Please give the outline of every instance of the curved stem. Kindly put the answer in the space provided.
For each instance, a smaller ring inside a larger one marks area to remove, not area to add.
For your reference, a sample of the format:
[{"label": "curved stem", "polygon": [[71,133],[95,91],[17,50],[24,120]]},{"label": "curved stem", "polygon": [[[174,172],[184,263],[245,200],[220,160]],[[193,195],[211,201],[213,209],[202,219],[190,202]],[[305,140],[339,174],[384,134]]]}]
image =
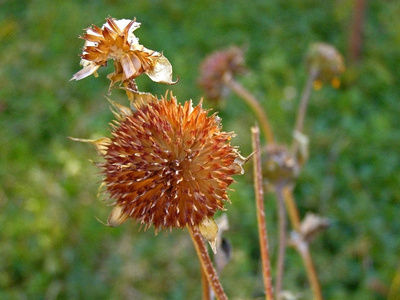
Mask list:
[{"label": "curved stem", "polygon": [[295,127],[294,132],[294,137],[292,147],[292,152],[294,156],[296,156],[298,148],[298,141],[296,138],[296,133],[302,133],[304,124],[305,117],[307,110],[307,108],[311,93],[313,85],[313,83],[317,77],[318,73],[318,69],[314,68],[312,68],[309,73],[309,74],[306,85],[303,91],[299,108],[297,115]]},{"label": "curved stem", "polygon": [[291,222],[293,228],[297,231],[299,231],[301,223],[300,218],[299,212],[294,199],[293,196],[293,187],[286,185],[283,189],[283,194],[288,212],[289,218]]},{"label": "curved stem", "polygon": [[[305,267],[308,279],[314,294],[314,299],[319,300],[323,299],[320,285],[315,267],[310,253],[308,244],[304,241],[300,241],[299,239],[295,241],[295,249],[299,252]],[[285,186],[283,190],[283,194],[285,199],[286,206],[288,207],[289,215],[292,225],[295,231],[295,236],[300,236],[300,226],[301,226],[299,214],[293,195],[293,188],[289,186]]]},{"label": "curved stem", "polygon": [[268,143],[275,143],[271,125],[264,110],[261,106],[256,98],[239,83],[232,78],[229,74],[225,74],[224,79],[225,84],[235,92],[239,96],[251,107],[259,121]]},{"label": "curved stem", "polygon": [[214,292],[217,299],[220,300],[226,300],[228,299],[219,280],[218,276],[213,266],[204,243],[200,232],[197,227],[192,227],[188,226],[188,229],[196,250],[196,252],[200,261],[201,267],[205,274],[207,278],[209,284],[212,288]]},{"label": "curved stem", "polygon": [[310,282],[313,292],[315,300],[322,300],[323,298],[322,294],[321,289],[314,264],[309,250],[309,246],[307,241],[303,240],[299,234],[295,235],[296,239],[294,241],[295,247],[300,254],[305,265],[309,282]]},{"label": "curved stem", "polygon": [[277,272],[275,294],[277,299],[280,299],[280,294],[282,290],[283,282],[284,266],[286,247],[286,239],[287,241],[286,232],[286,216],[285,205],[283,195],[283,188],[279,183],[275,188],[278,204],[278,226],[279,236],[278,253]]},{"label": "curved stem", "polygon": [[318,300],[322,300],[323,299],[321,289],[314,264],[310,254],[309,248],[307,246],[307,249],[303,255],[303,260],[306,266],[307,274],[312,287],[312,289],[314,293],[314,299]]},{"label": "curved stem", "polygon": [[257,217],[259,238],[261,255],[262,263],[262,268],[265,290],[267,300],[273,300],[273,295],[270,262],[269,250],[268,243],[267,230],[265,217],[264,200],[264,195],[262,179],[262,175],[261,156],[260,147],[259,128],[256,126],[251,128],[252,134],[252,143],[254,154],[254,183],[256,199]]}]

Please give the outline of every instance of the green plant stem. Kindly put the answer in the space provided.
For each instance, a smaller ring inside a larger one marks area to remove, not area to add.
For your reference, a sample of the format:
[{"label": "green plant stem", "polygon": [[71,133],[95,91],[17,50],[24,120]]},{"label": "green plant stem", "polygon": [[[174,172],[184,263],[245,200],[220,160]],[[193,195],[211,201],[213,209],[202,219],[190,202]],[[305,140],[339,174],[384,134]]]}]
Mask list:
[{"label": "green plant stem", "polygon": [[284,274],[284,266],[286,247],[287,236],[286,235],[286,226],[287,228],[286,219],[286,214],[284,198],[283,193],[283,185],[278,183],[275,187],[275,191],[277,198],[278,206],[277,204],[278,210],[278,229],[279,233],[278,250],[277,273],[276,279],[275,294],[276,298],[280,300],[280,294],[282,290]]},{"label": "green plant stem", "polygon": [[233,79],[230,74],[225,74],[224,79],[225,84],[240,97],[251,107],[255,114],[259,122],[267,140],[267,143],[271,144],[275,143],[275,141],[270,123],[264,110],[261,106],[256,98],[239,83]]},{"label": "green plant stem", "polygon": [[208,283],[212,288],[217,299],[220,300],[226,300],[228,299],[219,280],[217,273],[214,268],[211,261],[204,243],[200,232],[198,228],[194,226],[187,226],[189,232],[195,247],[198,256],[200,261],[201,267],[204,272],[206,277],[207,277]]},{"label": "green plant stem", "polygon": [[267,230],[265,217],[264,200],[263,182],[262,177],[262,172],[259,129],[257,126],[251,128],[252,134],[252,143],[254,155],[254,184],[256,200],[256,205],[258,228],[260,247],[262,263],[262,268],[264,283],[266,298],[268,300],[273,300],[273,294],[270,263],[270,258],[269,251]]},{"label": "green plant stem", "polygon": [[303,91],[300,104],[299,109],[297,113],[296,124],[295,123],[294,136],[292,146],[292,152],[294,157],[296,157],[299,145],[296,137],[296,133],[302,133],[304,124],[304,122],[311,93],[313,87],[313,83],[317,77],[318,73],[318,69],[314,68],[312,68],[309,73],[306,85]]}]

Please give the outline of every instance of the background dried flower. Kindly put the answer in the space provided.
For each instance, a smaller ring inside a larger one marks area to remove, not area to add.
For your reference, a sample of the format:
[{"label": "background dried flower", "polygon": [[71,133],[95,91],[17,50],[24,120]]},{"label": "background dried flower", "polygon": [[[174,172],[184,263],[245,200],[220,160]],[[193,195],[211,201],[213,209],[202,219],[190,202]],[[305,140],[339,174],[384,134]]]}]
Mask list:
[{"label": "background dried flower", "polygon": [[217,51],[209,55],[200,66],[200,77],[198,81],[199,84],[205,92],[208,100],[217,100],[226,97],[230,89],[224,85],[224,78],[225,74],[229,74],[232,77],[245,71],[244,53],[244,49],[233,46],[225,50]]},{"label": "background dried flower", "polygon": [[316,43],[312,44],[307,54],[306,63],[309,71],[316,70],[317,74],[314,83],[314,88],[319,89],[323,83],[330,83],[334,88],[338,88],[340,85],[339,75],[344,72],[345,68],[344,60],[341,54],[338,52],[336,48],[331,45],[324,43]]},{"label": "background dried flower", "polygon": [[263,177],[269,181],[267,182],[273,185],[280,184],[285,184],[289,183],[298,175],[299,171],[299,166],[296,160],[295,160],[286,146],[274,144],[269,144],[264,148],[263,171]]}]

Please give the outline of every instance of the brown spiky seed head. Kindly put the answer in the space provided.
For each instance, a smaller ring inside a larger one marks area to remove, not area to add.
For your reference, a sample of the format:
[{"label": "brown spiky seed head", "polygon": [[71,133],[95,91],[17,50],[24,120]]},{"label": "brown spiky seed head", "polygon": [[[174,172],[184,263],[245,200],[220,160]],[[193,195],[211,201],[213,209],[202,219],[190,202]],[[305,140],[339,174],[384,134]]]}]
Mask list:
[{"label": "brown spiky seed head", "polygon": [[200,66],[200,77],[198,81],[199,84],[206,94],[207,99],[212,100],[219,100],[222,98],[226,97],[229,90],[225,85],[224,80],[224,75],[234,76],[244,72],[245,68],[244,49],[234,46],[227,49],[214,52],[209,55]]},{"label": "brown spiky seed head", "polygon": [[105,162],[100,164],[105,176],[104,181],[109,197],[115,200],[116,217],[112,225],[118,225],[128,218],[133,218],[148,228],[153,224],[156,229],[191,226],[196,226],[206,219],[212,217],[217,210],[223,210],[228,197],[227,192],[228,186],[234,181],[232,175],[243,173],[241,165],[243,161],[237,149],[229,144],[233,133],[222,132],[220,120],[215,114],[207,116],[209,111],[202,109],[201,103],[194,108],[189,100],[182,105],[178,104],[176,99],[172,94],[161,99],[149,98],[145,104],[135,104],[136,110],[119,118],[115,123],[111,138],[103,155]]}]

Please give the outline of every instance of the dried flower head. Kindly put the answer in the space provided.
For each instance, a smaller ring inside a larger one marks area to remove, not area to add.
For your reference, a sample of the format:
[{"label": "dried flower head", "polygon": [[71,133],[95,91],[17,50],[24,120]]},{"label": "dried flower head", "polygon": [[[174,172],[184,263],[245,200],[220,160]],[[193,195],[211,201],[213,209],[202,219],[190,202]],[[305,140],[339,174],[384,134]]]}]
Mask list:
[{"label": "dried flower head", "polygon": [[209,100],[218,100],[227,96],[229,89],[224,83],[224,77],[227,74],[234,76],[243,72],[245,68],[244,57],[244,50],[241,48],[233,46],[228,49],[220,51],[217,51],[209,55],[200,66],[200,77],[198,81],[199,85],[203,88]]},{"label": "dried flower head", "polygon": [[107,65],[107,61],[111,58],[114,62],[115,71],[107,76],[111,81],[110,88],[117,82],[128,83],[144,73],[150,77],[153,81],[170,84],[176,83],[172,79],[172,67],[168,59],[164,57],[162,53],[150,50],[139,44],[139,40],[133,33],[136,29],[140,27],[140,23],[133,20],[124,19],[118,20],[108,17],[104,25],[100,28],[95,25],[87,29],[85,34],[81,37],[86,41],[83,50],[81,64],[84,68],[72,76],[72,79],[79,80],[96,73],[99,68]]},{"label": "dried flower head", "polygon": [[300,228],[299,233],[302,237],[302,239],[308,242],[312,242],[310,241],[315,238],[320,232],[328,228],[330,224],[330,223],[329,219],[320,216],[312,213],[307,213],[304,219],[301,224]]},{"label": "dried flower head", "polygon": [[203,225],[212,224],[212,217],[216,211],[224,209],[224,203],[228,200],[227,189],[233,181],[232,175],[243,173],[241,165],[244,161],[235,147],[231,146],[229,142],[233,134],[222,132],[220,120],[215,114],[207,117],[208,111],[203,109],[201,103],[194,108],[189,100],[183,106],[178,104],[176,99],[171,93],[169,101],[166,96],[159,100],[150,95],[145,101],[135,102],[135,111],[115,103],[117,121],[113,125],[112,138],[93,141],[105,161],[99,164],[105,176],[103,183],[111,199],[115,200],[113,209],[108,220],[108,225],[117,226],[129,218],[135,219],[147,228],[154,224],[155,229]]},{"label": "dried flower head", "polygon": [[263,174],[270,184],[275,185],[283,184],[287,184],[291,182],[298,174],[299,170],[299,166],[297,162],[293,157],[288,149],[282,145],[270,144],[266,146],[265,153],[265,159],[263,162]]},{"label": "dried flower head", "polygon": [[310,71],[315,70],[316,74],[314,84],[314,88],[317,89],[321,88],[323,83],[328,82],[335,88],[338,88],[340,85],[339,75],[344,72],[345,68],[344,60],[341,54],[331,45],[324,43],[316,43],[311,45],[307,55],[307,66]]}]

